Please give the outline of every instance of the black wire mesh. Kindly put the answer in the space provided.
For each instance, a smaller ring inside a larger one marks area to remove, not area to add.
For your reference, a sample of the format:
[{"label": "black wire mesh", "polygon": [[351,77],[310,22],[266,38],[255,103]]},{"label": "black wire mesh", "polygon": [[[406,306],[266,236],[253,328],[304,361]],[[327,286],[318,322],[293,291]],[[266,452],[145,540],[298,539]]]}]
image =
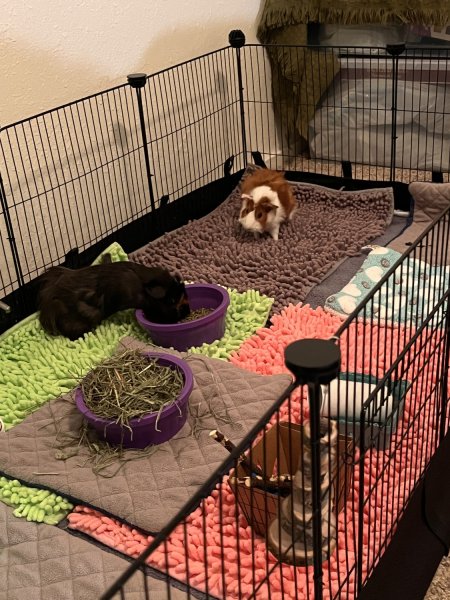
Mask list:
[{"label": "black wire mesh", "polygon": [[265,158],[267,164],[275,168],[342,176],[344,163],[349,163],[355,179],[387,181],[431,180],[433,172],[443,174],[446,182],[450,168],[449,145],[450,104],[446,85],[449,80],[449,49],[426,49],[342,47],[336,48],[285,46],[267,46],[269,60],[265,59],[261,46],[248,45],[244,48],[243,59],[247,136],[249,150],[258,150]]},{"label": "black wire mesh", "polygon": [[[359,474],[354,474],[359,483],[358,516],[358,569],[359,587],[367,580],[390,541],[410,497],[417,486],[448,427],[447,393],[448,347],[448,318],[449,276],[446,259],[450,231],[448,210],[423,235],[407,254],[395,262],[364,303],[356,309],[338,334],[347,347],[346,361],[350,373],[363,372],[374,376],[373,381],[365,381],[364,402],[359,423],[355,423],[360,439]],[[338,390],[337,403],[341,393],[346,412],[351,410],[356,386],[353,376],[347,374]],[[386,249],[379,248],[379,265],[385,261]],[[378,278],[377,267],[373,267],[372,275]],[[356,339],[363,340],[360,347]]]},{"label": "black wire mesh", "polygon": [[[340,377],[321,390],[320,416],[321,440],[336,437],[333,447],[323,444],[321,489],[322,541],[320,548],[313,542],[311,525],[315,512],[311,498],[313,477],[308,459],[310,447],[311,400],[320,401],[296,382],[280,397],[239,446],[230,449],[230,456],[173,521],[158,535],[120,581],[102,597],[111,598],[141,565],[147,564],[147,575],[154,569],[166,574],[167,599],[181,588],[187,597],[303,599],[356,597],[386,549],[411,496],[422,477],[449,424],[447,377],[449,353],[449,274],[446,261],[450,229],[449,211],[429,226],[417,243],[411,246],[406,255],[392,263],[366,299],[336,332],[342,359]],[[320,593],[315,591],[314,552],[320,554]],[[386,261],[384,248],[376,249],[380,261]]]},{"label": "black wire mesh", "polygon": [[154,186],[156,199],[166,195],[173,201],[221,176],[225,160],[231,156],[235,156],[235,167],[240,168],[244,166],[240,139],[239,94],[236,70],[236,58],[231,47],[223,50],[163,71],[148,79],[148,84],[144,89],[144,103],[151,164],[154,168]]},{"label": "black wire mesh", "polygon": [[[307,48],[246,46],[215,52],[150,76],[141,92],[126,84],[6,127],[1,131],[2,183],[0,190],[0,298],[28,283],[52,264],[59,264],[73,247],[81,252],[149,212],[176,201],[223,176],[224,165],[232,156],[237,172],[258,152],[269,167],[340,176],[350,169],[357,179],[385,181],[448,179],[449,161],[447,83],[448,51],[435,55],[430,50],[389,52],[384,49],[320,49],[326,56],[324,71],[318,72],[318,49]],[[356,597],[389,543],[409,499],[449,426],[447,376],[449,345],[448,274],[444,263],[450,234],[448,211],[396,263],[337,332],[342,360],[340,380],[321,390],[321,439],[335,440],[332,447],[325,444],[320,503],[323,548],[313,541],[312,514],[320,508],[311,506],[312,472],[302,457],[308,455],[309,402],[306,387],[291,386],[173,521],[152,542],[146,551],[104,597],[137,592],[148,599],[165,592],[167,598],[183,597],[305,599]],[[272,71],[274,52],[280,53],[293,68],[291,74]],[[312,102],[296,80],[301,66],[311,80]],[[145,564],[152,573],[158,572],[160,589],[155,590],[155,580],[136,573]],[[251,466],[246,471],[240,458],[244,451]],[[272,101],[283,89],[283,106]],[[302,138],[306,122],[308,145]]]},{"label": "black wire mesh", "polygon": [[75,247],[83,249],[133,217],[134,213],[131,199],[134,195],[142,196],[142,188],[137,194],[124,193],[124,186],[132,159],[138,154],[138,141],[130,136],[124,144],[119,123],[128,123],[131,132],[130,109],[132,98],[128,87],[122,86],[110,91],[38,116],[3,130],[1,147],[5,171],[4,180],[6,199],[15,236],[15,240],[25,282],[35,277],[44,269],[63,260],[67,252]]},{"label": "black wire mesh", "polygon": [[[51,265],[60,264],[73,248],[81,252],[152,211],[152,196],[156,197],[155,208],[159,207],[161,199],[169,203],[223,176],[224,163],[233,156],[235,168],[243,168],[236,72],[236,58],[229,47],[148,77],[143,92],[124,85],[67,105],[4,128],[0,140],[3,175],[2,211],[7,210],[13,234],[7,232],[4,217],[0,221],[2,243],[6,246],[0,260],[1,283],[0,297],[4,297],[19,286],[34,279]],[[17,253],[22,276],[15,274],[13,252]],[[142,99],[144,120],[142,128],[139,111],[139,95]],[[147,152],[150,160],[148,172],[145,160]],[[146,133],[147,146],[142,145]]]},{"label": "black wire mesh", "polygon": [[[3,249],[0,267],[2,297],[35,278],[49,266],[60,263],[73,248],[81,252],[105,238],[114,239],[114,233],[160,206],[181,198],[222,176],[228,158],[236,171],[244,167],[252,155],[259,154],[268,166],[296,171],[339,176],[351,174],[358,179],[382,181],[447,180],[450,167],[450,112],[447,94],[449,49],[401,49],[333,48],[246,45],[242,48],[225,48],[149,76],[142,92],[125,84],[2,128],[0,138],[2,164],[2,217],[0,227]],[[288,66],[282,71],[276,66],[281,59]],[[138,100],[142,100],[142,121]]]}]

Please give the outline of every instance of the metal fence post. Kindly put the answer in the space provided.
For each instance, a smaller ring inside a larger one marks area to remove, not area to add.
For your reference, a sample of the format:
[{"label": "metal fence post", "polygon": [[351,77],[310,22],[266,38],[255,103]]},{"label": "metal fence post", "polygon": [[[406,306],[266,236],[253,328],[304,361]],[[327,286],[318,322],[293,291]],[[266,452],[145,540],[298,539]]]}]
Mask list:
[{"label": "metal fence post", "polygon": [[[355,584],[356,586],[355,593],[356,598],[361,591],[363,575],[362,571],[363,563],[363,555],[364,537],[363,533],[364,521],[364,486],[362,483],[359,488],[358,497],[358,525],[357,546],[356,569],[356,573]],[[366,433],[365,429],[368,422],[367,415],[366,416],[367,409],[363,407],[360,413],[360,435],[359,446],[360,450],[359,461],[359,481],[364,483],[364,471],[366,450],[365,443],[365,437]]]},{"label": "metal fence post", "polygon": [[439,429],[439,444],[442,442],[447,432],[447,410],[449,395],[448,382],[450,354],[450,297],[448,297],[445,303],[446,310],[445,321],[445,345],[443,362],[442,363],[441,384],[440,388],[441,400],[440,404],[441,408],[440,415],[438,415],[439,421],[438,425]]},{"label": "metal fence post", "polygon": [[397,137],[397,118],[398,108],[397,104],[398,100],[398,76],[399,56],[404,53],[406,46],[403,44],[386,45],[386,50],[389,55],[392,56],[393,63],[392,78],[392,121],[391,146],[390,181],[395,181],[396,159]]},{"label": "metal fence post", "polygon": [[152,183],[152,174],[151,172],[147,137],[142,98],[142,88],[147,84],[147,75],[143,73],[129,74],[127,78],[129,85],[136,90],[136,95],[137,101],[143,146],[143,149],[148,187],[151,207],[153,212],[156,208]]},{"label": "metal fence post", "polygon": [[333,340],[309,339],[303,339],[290,344],[285,350],[285,364],[294,375],[298,385],[307,385],[310,411],[311,447],[311,476],[312,500],[314,595],[314,600],[322,600],[323,594],[323,585],[322,560],[323,550],[322,527],[321,468],[321,448],[320,417],[322,397],[320,385],[327,385],[338,376],[340,370],[341,358],[339,346]]},{"label": "metal fence post", "polygon": [[[5,223],[7,233],[7,237],[10,247],[14,266],[19,286],[17,293],[19,313],[18,320],[25,315],[25,304],[23,294],[23,287],[25,283],[22,269],[17,246],[15,239],[14,231],[9,210],[2,177],[0,173],[0,206],[3,212],[3,216]],[[7,304],[2,303],[1,309],[8,313],[10,308]]]},{"label": "metal fence post", "polygon": [[236,59],[239,95],[240,116],[241,122],[241,134],[243,154],[244,163],[244,167],[247,167],[248,162],[247,157],[247,144],[246,133],[245,118],[243,86],[242,68],[241,49],[246,43],[245,34],[240,30],[234,30],[229,33],[229,40],[230,46],[236,49]]}]

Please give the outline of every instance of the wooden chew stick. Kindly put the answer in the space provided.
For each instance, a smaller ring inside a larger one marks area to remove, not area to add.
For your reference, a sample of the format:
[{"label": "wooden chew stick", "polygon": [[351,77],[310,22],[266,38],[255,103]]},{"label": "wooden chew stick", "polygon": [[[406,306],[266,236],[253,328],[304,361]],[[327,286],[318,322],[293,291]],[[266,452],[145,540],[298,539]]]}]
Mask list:
[{"label": "wooden chew stick", "polygon": [[[285,492],[289,493],[292,489],[292,475],[284,475],[267,477],[258,466],[251,463],[244,454],[240,455],[239,463],[244,469],[248,476],[238,478],[234,477],[230,479],[230,484],[235,485],[236,481],[249,487],[255,487],[273,493],[280,493]],[[237,447],[218,430],[212,430],[209,435],[231,453]]]},{"label": "wooden chew stick", "polygon": [[[262,478],[264,478],[264,475],[261,469],[257,466],[251,463],[247,458],[245,454],[241,454],[238,462],[250,476],[253,474],[258,474]],[[216,441],[222,445],[227,451],[231,453],[235,450],[236,446],[218,430],[212,430],[209,435]]]},{"label": "wooden chew stick", "polygon": [[229,482],[230,486],[233,487],[237,484],[244,485],[249,488],[256,488],[269,493],[278,494],[283,496],[291,494],[291,486],[290,481],[280,481],[279,486],[277,481],[271,482],[264,480],[259,476],[252,477],[248,476],[249,477],[230,477]]}]

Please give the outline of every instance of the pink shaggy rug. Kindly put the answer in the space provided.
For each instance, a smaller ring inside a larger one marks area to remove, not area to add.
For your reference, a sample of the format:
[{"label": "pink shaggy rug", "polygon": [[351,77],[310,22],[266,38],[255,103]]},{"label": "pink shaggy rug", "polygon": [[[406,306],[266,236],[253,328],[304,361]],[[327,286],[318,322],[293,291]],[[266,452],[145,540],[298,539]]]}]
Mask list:
[{"label": "pink shaggy rug", "polygon": [[[392,440],[390,450],[397,460],[390,460],[389,452],[368,451],[365,458],[364,481],[360,482],[359,469],[355,468],[352,492],[339,518],[337,546],[329,561],[323,565],[324,598],[339,598],[343,600],[354,598],[355,572],[358,532],[358,496],[360,485],[364,485],[365,496],[363,542],[363,578],[373,569],[396,526],[396,521],[407,497],[414,487],[436,445],[436,435],[433,427],[436,348],[441,334],[437,332],[424,348],[417,342],[409,354],[409,368],[401,377],[410,381],[418,379],[407,394],[403,417]],[[235,513],[235,499],[226,484],[214,491],[204,502],[204,514],[200,507],[187,518],[186,528],[188,543],[185,548],[183,526],[179,526],[167,540],[169,574],[181,582],[186,582],[186,560],[188,564],[190,585],[201,592],[206,590],[205,560],[208,566],[208,593],[219,598],[250,598],[281,600],[288,597],[308,600],[313,598],[313,568],[296,568],[286,565],[278,566],[267,576],[276,562],[262,539],[256,536],[241,515],[236,526]],[[320,308],[313,310],[309,306],[291,305],[273,317],[273,326],[259,330],[231,359],[234,365],[262,374],[284,373],[283,353],[285,346],[291,342],[305,337],[326,338],[332,337],[342,322],[339,317],[326,313]],[[372,355],[372,364],[377,364],[375,375],[382,376],[398,352],[414,333],[398,327],[378,327],[357,323],[340,340],[344,371],[363,371],[362,357]],[[88,508],[80,506],[69,517],[70,527],[88,534],[99,541],[132,557],[137,557],[152,538]],[[307,415],[307,402],[298,392],[292,403],[291,420],[302,421]],[[166,558],[162,546],[148,560],[149,565],[166,573]],[[224,516],[224,538],[222,547],[219,524],[219,506]],[[287,405],[280,409],[280,418],[287,420]],[[358,344],[358,363],[346,356],[353,357]],[[238,575],[238,553],[239,549],[240,581]],[[222,556],[225,573],[222,578]],[[206,548],[203,542],[205,534],[207,541]],[[257,569],[252,569],[253,560]]]}]

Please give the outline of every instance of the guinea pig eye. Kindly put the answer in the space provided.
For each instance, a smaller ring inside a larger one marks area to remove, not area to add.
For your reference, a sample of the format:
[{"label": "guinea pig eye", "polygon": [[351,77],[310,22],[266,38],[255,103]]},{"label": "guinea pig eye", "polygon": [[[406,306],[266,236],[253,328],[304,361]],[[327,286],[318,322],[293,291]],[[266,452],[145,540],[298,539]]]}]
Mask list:
[{"label": "guinea pig eye", "polygon": [[255,215],[256,219],[260,219],[263,215],[263,214],[262,210],[257,210],[259,211],[256,211]]}]

